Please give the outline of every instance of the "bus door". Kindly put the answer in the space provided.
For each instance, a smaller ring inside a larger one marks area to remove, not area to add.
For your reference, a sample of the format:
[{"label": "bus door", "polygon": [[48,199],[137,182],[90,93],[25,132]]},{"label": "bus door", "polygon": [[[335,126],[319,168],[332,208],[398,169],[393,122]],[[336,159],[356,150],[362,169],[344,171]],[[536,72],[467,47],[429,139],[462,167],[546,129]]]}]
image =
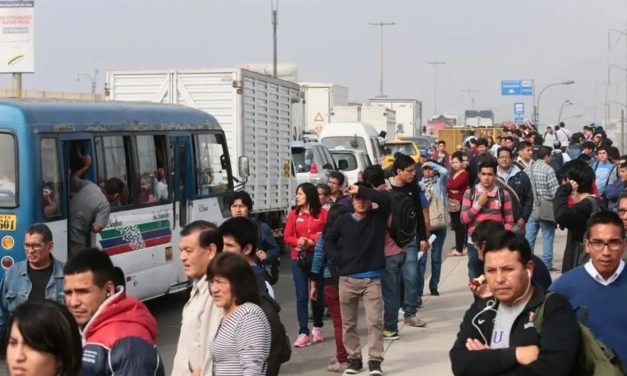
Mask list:
[{"label": "bus door", "polygon": [[192,194],[193,165],[191,156],[192,152],[190,136],[169,136],[169,151],[171,171],[170,177],[171,187],[173,187],[174,200],[173,201],[173,213],[174,215],[173,228],[178,230],[177,232],[189,222],[189,216]]}]

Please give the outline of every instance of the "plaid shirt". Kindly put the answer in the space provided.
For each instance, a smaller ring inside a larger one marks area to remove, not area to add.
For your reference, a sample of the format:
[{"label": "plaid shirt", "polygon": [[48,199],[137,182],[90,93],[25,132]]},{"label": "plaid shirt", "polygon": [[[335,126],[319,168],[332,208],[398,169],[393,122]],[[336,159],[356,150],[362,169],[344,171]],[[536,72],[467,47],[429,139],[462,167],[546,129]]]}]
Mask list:
[{"label": "plaid shirt", "polygon": [[[524,170],[529,176],[532,183],[532,188],[535,188],[537,197],[534,198],[534,206],[539,206],[540,202],[548,200],[553,200],[559,186],[554,169],[542,160],[537,160]],[[532,172],[534,176],[531,176]]]}]

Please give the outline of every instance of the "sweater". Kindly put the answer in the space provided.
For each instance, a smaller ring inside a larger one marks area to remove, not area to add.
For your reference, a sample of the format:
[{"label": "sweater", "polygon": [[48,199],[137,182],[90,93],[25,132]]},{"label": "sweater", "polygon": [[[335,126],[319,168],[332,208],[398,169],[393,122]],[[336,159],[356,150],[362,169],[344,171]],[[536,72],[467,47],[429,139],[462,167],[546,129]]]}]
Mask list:
[{"label": "sweater", "polygon": [[[327,211],[322,209],[316,218],[303,210],[295,209],[289,213],[284,230],[284,242],[286,245],[291,247],[291,260],[297,260],[298,256],[298,248],[297,244],[298,238],[303,237],[307,238],[315,243],[320,235],[326,223]],[[315,245],[305,250],[309,252],[314,252]]]},{"label": "sweater", "polygon": [[564,274],[551,285],[550,290],[559,293],[568,299],[574,309],[585,306],[588,310],[588,319],[585,323],[599,340],[617,352],[623,364],[627,364],[627,322],[625,318],[627,314],[627,272],[623,271],[614,282],[606,287],[592,278],[583,265]]},{"label": "sweater", "polygon": [[324,242],[324,249],[330,263],[337,267],[339,276],[348,276],[378,270],[385,268],[386,262],[384,251],[384,243],[387,219],[390,213],[391,199],[388,194],[360,186],[357,197],[364,199],[374,201],[379,207],[370,209],[366,215],[358,221],[354,219],[352,213],[347,213],[339,217],[330,229],[325,233]]},{"label": "sweater", "polygon": [[452,173],[448,180],[447,185],[448,198],[452,198],[461,202],[465,191],[468,187],[470,178],[469,174],[466,170],[462,170],[461,173],[455,176],[456,173]]},{"label": "sweater", "polygon": [[469,240],[477,225],[480,221],[490,220],[499,222],[503,222],[506,230],[512,230],[514,223],[511,198],[508,192],[495,185],[488,194],[488,200],[484,206],[478,205],[478,199],[484,190],[480,183],[466,190],[462,203],[461,215],[460,216],[462,223],[468,225],[468,236]]}]

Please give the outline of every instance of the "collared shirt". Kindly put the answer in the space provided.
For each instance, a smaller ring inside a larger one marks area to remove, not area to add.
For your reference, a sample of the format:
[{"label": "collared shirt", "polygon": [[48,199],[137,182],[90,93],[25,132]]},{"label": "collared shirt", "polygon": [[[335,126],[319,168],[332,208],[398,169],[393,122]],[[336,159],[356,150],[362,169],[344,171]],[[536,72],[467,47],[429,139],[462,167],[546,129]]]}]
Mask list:
[{"label": "collared shirt", "polygon": [[538,160],[524,170],[529,175],[532,185],[532,190],[535,185],[536,194],[536,198],[534,198],[534,205],[535,207],[539,206],[541,201],[553,200],[559,186],[556,177],[555,170],[543,160]]},{"label": "collared shirt", "polygon": [[625,266],[625,263],[622,259],[619,263],[618,267],[614,273],[610,277],[606,279],[602,276],[600,274],[596,269],[592,263],[592,261],[588,261],[584,266],[587,273],[596,281],[605,286],[609,285],[616,281],[616,280],[620,275],[623,271]]},{"label": "collared shirt", "polygon": [[516,161],[519,163],[526,169],[532,165],[533,163],[533,159],[530,160],[529,163],[526,163],[522,158],[518,157]]}]

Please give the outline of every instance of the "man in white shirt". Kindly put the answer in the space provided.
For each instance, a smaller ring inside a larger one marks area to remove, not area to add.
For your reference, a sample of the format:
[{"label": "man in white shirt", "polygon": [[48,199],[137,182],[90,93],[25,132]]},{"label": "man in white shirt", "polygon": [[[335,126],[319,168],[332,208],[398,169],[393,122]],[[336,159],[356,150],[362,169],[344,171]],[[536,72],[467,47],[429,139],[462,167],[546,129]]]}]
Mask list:
[{"label": "man in white shirt", "polygon": [[212,365],[212,357],[210,351],[210,344],[218,329],[223,315],[223,310],[215,305],[209,289],[206,273],[209,264],[223,248],[223,239],[215,224],[199,220],[188,224],[181,232],[180,249],[180,258],[187,276],[195,281],[188,301],[183,308],[181,328],[172,374],[174,376],[188,376],[195,372],[199,375],[211,375]]}]

